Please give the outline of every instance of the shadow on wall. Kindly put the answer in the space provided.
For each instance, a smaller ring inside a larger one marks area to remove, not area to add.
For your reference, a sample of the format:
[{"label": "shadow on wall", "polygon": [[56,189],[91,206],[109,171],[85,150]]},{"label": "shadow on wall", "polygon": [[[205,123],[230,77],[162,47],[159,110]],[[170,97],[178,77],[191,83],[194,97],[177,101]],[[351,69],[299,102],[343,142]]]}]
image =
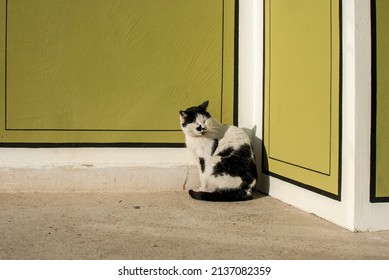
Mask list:
[{"label": "shadow on wall", "polygon": [[256,159],[256,161],[258,176],[256,190],[268,196],[270,187],[269,176],[262,171],[268,169],[267,153],[263,143],[263,140],[257,137],[256,134],[257,126],[254,126],[252,129],[242,128],[249,136],[252,142]]}]

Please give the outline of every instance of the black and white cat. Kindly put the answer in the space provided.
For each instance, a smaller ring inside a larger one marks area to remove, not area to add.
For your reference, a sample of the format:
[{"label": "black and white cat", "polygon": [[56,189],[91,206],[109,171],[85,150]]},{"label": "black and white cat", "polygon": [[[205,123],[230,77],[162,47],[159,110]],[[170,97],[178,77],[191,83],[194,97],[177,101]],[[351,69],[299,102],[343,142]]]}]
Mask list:
[{"label": "black and white cat", "polygon": [[201,186],[198,191],[189,190],[191,198],[211,201],[239,201],[252,199],[252,190],[256,184],[257,176],[257,172],[253,150],[248,136],[243,130],[235,126],[231,126],[223,125],[213,118],[207,111],[208,103],[210,102],[206,101],[200,105],[180,111],[180,115],[181,127],[186,137],[186,146],[194,155],[197,161],[199,169]]}]

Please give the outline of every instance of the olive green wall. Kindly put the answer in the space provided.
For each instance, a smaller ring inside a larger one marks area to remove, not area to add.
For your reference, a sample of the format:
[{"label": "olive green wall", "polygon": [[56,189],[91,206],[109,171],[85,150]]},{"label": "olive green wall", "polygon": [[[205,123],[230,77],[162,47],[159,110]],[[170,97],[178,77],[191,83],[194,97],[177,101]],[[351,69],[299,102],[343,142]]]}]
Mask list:
[{"label": "olive green wall", "polygon": [[339,5],[339,0],[265,0],[265,63],[264,142],[264,165],[267,172],[287,180],[291,180],[303,186],[339,199],[339,95],[340,32]]},{"label": "olive green wall", "polygon": [[154,0],[76,0],[0,0],[0,18],[0,104],[1,142],[56,143],[121,143],[179,143],[184,141],[179,125],[178,110],[201,103],[205,100],[210,100],[210,112],[224,123],[233,123],[234,83],[234,38],[235,0],[168,0],[164,1]]},{"label": "olive green wall", "polygon": [[389,175],[388,171],[389,163],[389,109],[389,51],[389,1],[385,0],[375,0],[376,8],[375,15],[376,13],[376,40],[375,44],[376,48],[376,61],[376,92],[372,92],[376,95],[376,140],[375,147],[376,163],[375,161],[376,169],[374,191],[376,199],[384,198],[389,199]]}]

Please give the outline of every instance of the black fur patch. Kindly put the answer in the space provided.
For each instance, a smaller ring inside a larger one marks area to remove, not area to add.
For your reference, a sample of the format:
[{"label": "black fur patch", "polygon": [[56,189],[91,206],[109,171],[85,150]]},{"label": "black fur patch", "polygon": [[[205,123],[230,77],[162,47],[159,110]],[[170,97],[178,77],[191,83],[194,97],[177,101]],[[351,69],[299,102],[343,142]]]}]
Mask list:
[{"label": "black fur patch", "polygon": [[191,107],[182,112],[186,115],[184,117],[183,115],[184,121],[182,124],[182,127],[186,127],[189,124],[195,122],[197,114],[201,114],[208,118],[212,117],[211,116],[206,110],[206,108],[202,108],[202,107],[197,106],[195,107]]},{"label": "black fur patch", "polygon": [[219,143],[218,139],[214,139],[214,142],[212,148],[211,155],[213,156],[217,148]]},{"label": "black fur patch", "polygon": [[255,162],[251,157],[251,147],[249,144],[245,144],[238,149],[234,149],[230,146],[217,154],[221,157],[221,161],[215,165],[212,174],[215,176],[229,175],[233,177],[240,177],[243,181],[242,185],[248,187],[257,177],[257,172]]},{"label": "black fur patch", "polygon": [[184,111],[184,115],[182,115],[184,120],[182,123],[182,127],[186,127],[189,124],[194,122],[196,118],[196,114],[195,114],[191,112]]},{"label": "black fur patch", "polygon": [[205,162],[204,158],[200,157],[199,160],[200,165],[202,173],[204,173],[205,169]]}]

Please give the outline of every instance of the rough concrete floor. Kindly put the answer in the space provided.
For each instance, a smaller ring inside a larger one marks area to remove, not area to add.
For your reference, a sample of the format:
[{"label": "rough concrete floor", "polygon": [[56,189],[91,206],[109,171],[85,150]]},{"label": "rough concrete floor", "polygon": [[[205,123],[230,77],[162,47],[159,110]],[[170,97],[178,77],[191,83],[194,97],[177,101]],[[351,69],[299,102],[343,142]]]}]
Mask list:
[{"label": "rough concrete floor", "polygon": [[160,193],[86,193],[58,194],[46,193],[0,194],[0,259],[389,259],[389,231],[370,233],[352,233],[313,215],[304,212],[270,197],[258,196],[255,200],[235,203],[213,203],[191,200],[185,192],[162,192]]}]

